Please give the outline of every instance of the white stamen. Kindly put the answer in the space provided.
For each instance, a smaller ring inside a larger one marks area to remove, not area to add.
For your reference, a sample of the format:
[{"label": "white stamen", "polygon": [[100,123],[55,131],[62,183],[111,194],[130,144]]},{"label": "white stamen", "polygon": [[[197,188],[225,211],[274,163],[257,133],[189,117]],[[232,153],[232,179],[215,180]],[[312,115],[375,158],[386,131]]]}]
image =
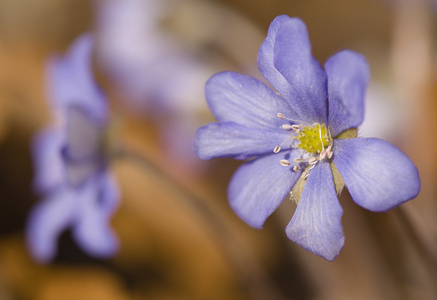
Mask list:
[{"label": "white stamen", "polygon": [[291,129],[295,131],[299,131],[302,127],[303,126],[299,125],[293,124],[295,125],[291,125]]},{"label": "white stamen", "polygon": [[273,150],[274,153],[276,153],[280,152],[281,148],[281,145],[277,145]]},{"label": "white stamen", "polygon": [[293,168],[294,173],[295,172],[299,171],[300,167],[297,165],[296,164]]},{"label": "white stamen", "polygon": [[321,162],[326,156],[326,151],[327,150],[323,149],[320,154],[319,159]]},{"label": "white stamen", "polygon": [[293,126],[293,125],[288,124],[284,124],[280,127],[282,127],[282,129],[288,130],[292,130],[293,129],[294,131]]},{"label": "white stamen", "polygon": [[327,152],[327,156],[330,160],[332,158],[333,154],[332,149],[332,145],[330,144],[327,149],[326,152]]},{"label": "white stamen", "polygon": [[300,158],[297,158],[293,159],[293,162],[296,163],[304,162],[306,160],[301,158]]},{"label": "white stamen", "polygon": [[309,174],[308,171],[304,171],[301,176],[304,180],[305,179],[307,178]]},{"label": "white stamen", "polygon": [[277,117],[279,117],[279,118],[288,120],[294,123],[301,123],[301,125],[295,125],[297,126],[301,126],[303,124],[309,125],[308,123],[300,120],[297,120],[286,117],[285,115],[281,113],[277,113]]},{"label": "white stamen", "polygon": [[289,166],[291,164],[288,160],[284,159],[282,159],[281,161],[280,159],[280,164],[283,166]]},{"label": "white stamen", "polygon": [[309,168],[308,170],[311,170],[315,168],[316,164],[312,164]]},{"label": "white stamen", "polygon": [[313,165],[317,163],[318,159],[315,157],[311,157],[308,162],[310,165]]}]

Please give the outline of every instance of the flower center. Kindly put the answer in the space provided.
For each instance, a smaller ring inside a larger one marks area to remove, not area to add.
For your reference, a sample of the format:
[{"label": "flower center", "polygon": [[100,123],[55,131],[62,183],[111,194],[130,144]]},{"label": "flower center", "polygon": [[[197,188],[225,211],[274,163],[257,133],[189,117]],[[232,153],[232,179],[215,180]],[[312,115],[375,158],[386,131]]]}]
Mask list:
[{"label": "flower center", "polygon": [[324,123],[321,125],[316,123],[311,126],[303,126],[296,137],[294,137],[298,142],[297,147],[298,147],[308,153],[319,153],[323,151],[323,149],[327,148],[329,144],[329,138],[327,134],[327,129]]},{"label": "flower center", "polygon": [[294,165],[293,169],[296,173],[300,168],[304,166],[305,170],[302,174],[303,179],[308,176],[310,170],[314,168],[317,162],[324,160],[326,158],[330,159],[333,155],[332,150],[332,138],[328,127],[324,124],[315,123],[311,125],[306,123],[290,119],[286,117],[282,114],[278,112],[277,116],[282,119],[301,124],[286,124],[282,125],[282,129],[291,130],[290,137],[280,145],[276,146],[273,150],[274,154],[281,151],[281,146],[288,141],[292,147],[296,150],[300,157],[294,159],[293,162],[283,159],[279,162],[284,166]]}]

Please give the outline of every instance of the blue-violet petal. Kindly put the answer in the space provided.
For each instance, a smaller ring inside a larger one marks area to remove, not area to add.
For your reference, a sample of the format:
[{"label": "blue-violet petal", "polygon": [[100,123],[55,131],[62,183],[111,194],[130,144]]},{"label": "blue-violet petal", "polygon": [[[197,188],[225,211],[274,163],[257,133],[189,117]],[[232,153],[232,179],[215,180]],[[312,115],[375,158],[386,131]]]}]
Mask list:
[{"label": "blue-violet petal", "polygon": [[76,194],[74,190],[65,188],[56,191],[36,205],[29,215],[26,233],[26,237],[29,250],[33,257],[39,262],[44,263],[52,260],[57,251],[57,239],[60,233],[68,227],[74,220],[77,215],[78,208]]},{"label": "blue-violet petal", "polygon": [[[259,70],[262,74],[277,91],[286,99],[290,99],[294,97],[296,93],[293,88],[285,78],[276,68],[274,64],[274,48],[277,34],[282,24],[291,20],[289,16],[285,15],[281,15],[276,17],[270,25],[267,36],[259,49],[258,54],[257,62]],[[288,117],[294,119],[302,120],[304,118],[295,112],[293,110]]]},{"label": "blue-violet petal", "polygon": [[339,171],[354,201],[361,206],[369,210],[379,212],[386,211],[404,202],[417,196],[420,190],[420,180],[417,168],[409,158],[400,150],[386,141],[374,138],[359,138],[355,139],[338,139],[334,140],[334,151],[333,162]]},{"label": "blue-violet petal", "polygon": [[35,172],[34,183],[35,188],[39,193],[44,193],[53,189],[60,185],[64,182],[66,174],[65,173],[65,166],[63,160],[61,151],[62,147],[65,142],[65,136],[63,135],[63,131],[58,128],[52,127],[40,131],[33,140],[32,151]]},{"label": "blue-violet petal", "polygon": [[282,119],[278,118],[276,114],[281,113],[287,116],[291,115],[291,110],[287,103],[279,96],[263,83],[252,77],[232,72],[222,72],[211,77],[205,87],[207,103],[218,122],[232,122],[244,125],[248,127],[267,129],[279,129],[281,125],[285,123]]},{"label": "blue-violet petal", "polygon": [[287,236],[305,249],[332,262],[338,255],[344,245],[344,236],[342,228],[341,219],[343,211],[338,201],[335,189],[331,170],[328,162],[319,162],[316,166],[310,173],[303,191],[300,201],[294,214],[286,229]]},{"label": "blue-violet petal", "polygon": [[[246,127],[235,123],[228,122],[226,123],[210,123],[198,129],[195,136],[194,143],[194,151],[199,158],[207,160],[217,157],[232,157],[238,159],[244,159],[263,154],[272,153],[274,148],[285,141],[289,138],[289,132],[282,130],[265,130]],[[287,142],[283,145],[282,149],[289,149],[291,144]]]},{"label": "blue-violet petal", "polygon": [[303,120],[311,124],[315,122],[323,123],[327,123],[327,83],[326,74],[319,62],[312,56],[311,50],[311,46],[307,30],[305,24],[299,18],[292,18],[288,21],[283,23],[278,30],[274,46],[274,64],[276,68],[286,79],[291,86],[289,95],[283,95],[290,105]]},{"label": "blue-violet petal", "polygon": [[93,37],[89,34],[85,34],[78,38],[71,47],[67,55],[62,57],[56,55],[50,59],[47,68],[47,74],[48,88],[52,104],[55,109],[60,110],[60,114],[66,116],[67,114],[66,110],[72,105],[80,106],[85,109],[92,115],[94,119],[102,123],[106,121],[107,109],[105,99],[101,90],[98,86],[94,78],[91,59],[94,42]]},{"label": "blue-violet petal", "polygon": [[103,174],[92,179],[83,189],[80,200],[81,204],[81,213],[78,217],[78,221],[73,228],[73,233],[78,243],[90,254],[101,257],[108,257],[113,255],[118,250],[119,244],[118,240],[110,225],[110,219],[118,201],[118,190],[113,180]]},{"label": "blue-violet petal", "polygon": [[280,159],[285,159],[292,160],[297,157],[296,151],[287,151],[276,154],[267,155],[245,163],[235,172],[228,187],[228,196],[231,206],[238,215],[251,226],[255,228],[261,228],[269,215],[271,215],[289,193],[301,174],[300,172],[294,172],[291,167],[285,167],[280,164]]},{"label": "blue-violet petal", "polygon": [[330,57],[325,64],[325,68],[328,80],[328,99],[329,103],[328,122],[333,138],[343,131],[361,125],[364,119],[364,107],[365,93],[370,77],[370,73],[367,61],[362,55],[350,50],[344,50]]}]

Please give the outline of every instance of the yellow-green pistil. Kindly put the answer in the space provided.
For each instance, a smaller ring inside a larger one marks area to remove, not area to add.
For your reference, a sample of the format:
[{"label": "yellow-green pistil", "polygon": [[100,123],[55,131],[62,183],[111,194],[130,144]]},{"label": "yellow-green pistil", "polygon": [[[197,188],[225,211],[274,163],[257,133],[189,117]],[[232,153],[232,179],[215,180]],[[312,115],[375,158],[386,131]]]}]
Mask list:
[{"label": "yellow-green pistil", "polygon": [[299,131],[297,136],[292,137],[298,141],[297,147],[303,150],[308,153],[322,153],[323,149],[327,148],[330,142],[329,139],[326,126],[323,124],[321,125],[316,123],[311,126],[303,126],[301,130]]}]

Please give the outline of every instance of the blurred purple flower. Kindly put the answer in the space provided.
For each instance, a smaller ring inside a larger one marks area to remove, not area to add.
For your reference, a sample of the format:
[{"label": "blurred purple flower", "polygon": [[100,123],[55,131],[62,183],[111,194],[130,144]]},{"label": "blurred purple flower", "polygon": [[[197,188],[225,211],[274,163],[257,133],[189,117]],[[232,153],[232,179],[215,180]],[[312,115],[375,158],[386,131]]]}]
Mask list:
[{"label": "blurred purple flower", "polygon": [[192,174],[201,173],[205,166],[192,152],[192,141],[195,132],[201,123],[199,117],[207,108],[203,99],[203,88],[204,84],[212,73],[216,72],[215,61],[206,58],[199,55],[199,50],[162,27],[175,4],[181,5],[181,1],[163,0],[96,0],[96,23],[98,60],[123,99],[125,107],[130,108],[130,112],[141,117],[146,117],[151,120],[159,131],[159,137],[163,145],[162,149],[173,165],[184,168],[186,174]]},{"label": "blurred purple flower", "polygon": [[[381,212],[392,208],[416,196],[420,189],[420,181],[417,169],[410,159],[397,148],[385,141],[374,138],[355,138],[354,130],[363,122],[365,90],[369,80],[368,66],[364,57],[352,51],[342,51],[329,58],[324,69],[312,55],[310,42],[305,24],[299,19],[283,15],[276,18],[270,26],[267,37],[258,52],[258,67],[263,75],[278,92],[273,91],[261,82],[251,77],[231,72],[217,73],[206,84],[206,95],[209,106],[218,122],[208,124],[198,129],[194,142],[195,153],[204,160],[219,157],[232,157],[238,159],[254,158],[242,165],[233,176],[228,189],[229,202],[237,214],[251,226],[261,228],[267,218],[290,192],[298,180],[305,184],[296,211],[286,229],[289,238],[306,249],[330,261],[335,259],[344,245],[344,236],[341,223],[342,209],[337,199],[336,185],[345,183],[354,201],[361,206],[372,211]],[[333,164],[342,176],[333,177]]]},{"label": "blurred purple flower", "polygon": [[193,114],[193,110],[204,108],[204,101],[199,101],[203,96],[203,85],[213,70],[213,66],[205,60],[201,59],[198,53],[180,39],[163,29],[162,25],[175,2],[170,0],[96,0],[96,25],[99,46],[97,50],[99,54],[99,60],[111,78],[137,113],[149,114],[151,118],[157,114],[161,117],[161,113],[175,112],[179,114]]},{"label": "blurred purple flower", "polygon": [[117,206],[119,198],[118,190],[114,180],[107,170],[107,154],[105,150],[105,137],[108,111],[105,97],[94,80],[91,67],[91,56],[93,45],[92,35],[82,35],[72,46],[66,57],[55,57],[48,62],[48,82],[52,108],[57,121],[51,126],[43,130],[36,136],[33,146],[33,154],[35,165],[35,187],[44,199],[34,208],[29,217],[27,231],[27,242],[32,255],[38,262],[47,262],[53,258],[57,250],[57,239],[60,233],[68,227],[71,227],[73,236],[79,245],[88,253],[95,256],[106,257],[114,254],[118,248],[118,242],[109,225],[109,220]]}]

